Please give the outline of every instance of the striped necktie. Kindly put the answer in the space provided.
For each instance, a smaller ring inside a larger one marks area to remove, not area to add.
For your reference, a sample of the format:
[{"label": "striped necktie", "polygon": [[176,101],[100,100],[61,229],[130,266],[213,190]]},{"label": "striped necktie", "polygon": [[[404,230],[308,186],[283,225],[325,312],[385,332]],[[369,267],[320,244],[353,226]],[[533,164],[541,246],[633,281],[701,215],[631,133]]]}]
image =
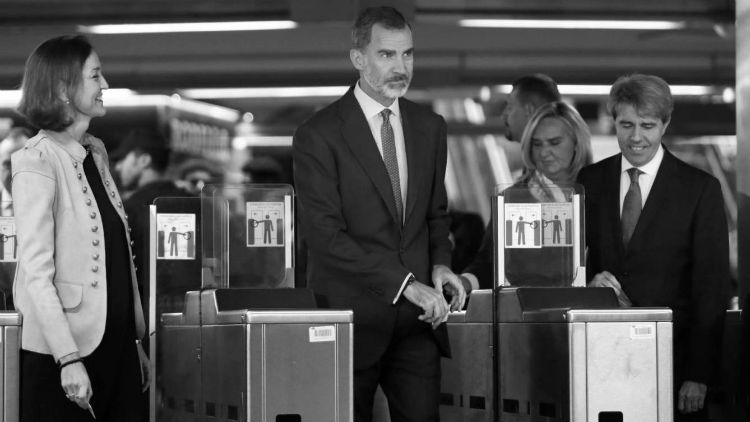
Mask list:
[{"label": "striped necktie", "polygon": [[391,110],[386,108],[380,114],[382,118],[381,136],[383,155],[383,159],[390,179],[396,207],[397,214],[403,221],[403,205],[401,191],[399,169],[396,151],[394,132],[389,120]]}]

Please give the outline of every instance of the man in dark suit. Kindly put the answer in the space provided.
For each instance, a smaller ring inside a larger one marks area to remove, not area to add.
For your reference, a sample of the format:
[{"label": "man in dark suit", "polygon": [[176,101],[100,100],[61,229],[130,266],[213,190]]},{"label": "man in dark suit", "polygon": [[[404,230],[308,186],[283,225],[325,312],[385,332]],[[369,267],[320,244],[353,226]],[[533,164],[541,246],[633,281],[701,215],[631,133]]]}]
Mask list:
[{"label": "man in dark suit", "polygon": [[614,119],[616,133],[621,153],[585,168],[579,174],[578,181],[585,187],[586,233],[588,250],[587,271],[591,286],[614,288],[622,304],[643,307],[669,307],[673,310],[675,398],[677,420],[705,420],[704,402],[708,385],[717,372],[729,280],[728,259],[728,233],[720,185],[715,178],[680,161],[662,146],[662,137],[670,121],[673,103],[669,87],[660,77],[636,74],[618,79],[611,88],[608,109]]},{"label": "man in dark suit", "polygon": [[[324,305],[334,308],[348,308],[354,310],[354,409],[356,422],[371,421],[374,392],[379,384],[387,397],[392,421],[435,421],[439,419],[440,355],[450,354],[444,322],[450,308],[457,310],[463,305],[465,293],[458,278],[449,270],[451,250],[444,179],[447,156],[446,125],[442,117],[403,98],[411,79],[413,62],[412,28],[399,12],[389,7],[367,8],[354,23],[350,59],[360,75],[358,83],[336,102],[317,113],[295,131],[293,146],[294,169],[302,231],[309,248],[307,280]],[[443,296],[444,290],[452,296],[450,306]]]}]

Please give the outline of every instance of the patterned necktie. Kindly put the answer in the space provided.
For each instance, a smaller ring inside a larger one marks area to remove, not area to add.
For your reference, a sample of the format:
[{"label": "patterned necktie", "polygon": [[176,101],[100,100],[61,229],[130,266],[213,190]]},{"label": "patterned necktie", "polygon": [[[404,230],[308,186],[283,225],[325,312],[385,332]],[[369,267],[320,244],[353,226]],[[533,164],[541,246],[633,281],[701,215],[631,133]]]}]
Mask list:
[{"label": "patterned necktie", "polygon": [[627,170],[631,181],[628,191],[625,196],[623,204],[621,221],[624,246],[627,246],[630,240],[642,209],[642,199],[640,187],[638,181],[639,175],[644,172],[634,167]]},{"label": "patterned necktie", "polygon": [[393,129],[390,123],[389,118],[391,110],[386,108],[380,114],[382,118],[381,134],[383,157],[384,162],[391,181],[397,213],[403,220],[403,206],[401,192],[400,180],[398,163],[395,144],[395,139]]}]

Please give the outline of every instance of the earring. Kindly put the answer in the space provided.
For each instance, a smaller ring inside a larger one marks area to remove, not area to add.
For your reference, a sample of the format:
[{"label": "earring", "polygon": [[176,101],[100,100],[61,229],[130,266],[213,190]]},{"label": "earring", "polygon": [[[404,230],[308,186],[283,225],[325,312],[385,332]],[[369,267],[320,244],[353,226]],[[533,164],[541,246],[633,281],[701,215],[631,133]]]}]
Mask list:
[{"label": "earring", "polygon": [[64,103],[68,105],[70,104],[70,102],[67,98],[65,101],[64,99]]}]

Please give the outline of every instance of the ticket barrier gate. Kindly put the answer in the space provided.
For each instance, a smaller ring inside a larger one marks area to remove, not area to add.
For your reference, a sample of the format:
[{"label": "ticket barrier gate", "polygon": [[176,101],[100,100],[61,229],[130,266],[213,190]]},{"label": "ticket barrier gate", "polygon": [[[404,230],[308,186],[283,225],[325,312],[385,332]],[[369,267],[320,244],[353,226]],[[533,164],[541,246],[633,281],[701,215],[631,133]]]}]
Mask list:
[{"label": "ticket barrier gate", "polygon": [[19,420],[19,414],[20,364],[21,326],[22,318],[18,312],[0,312],[0,380],[0,394],[2,397],[0,404],[0,421],[5,422],[13,422]]},{"label": "ticket barrier gate", "polygon": [[[610,422],[671,421],[673,417],[672,378],[672,333],[671,310],[664,308],[617,308],[617,301],[611,289],[583,288],[501,288],[496,292],[497,328],[492,330],[490,291],[473,292],[467,311],[449,319],[448,327],[454,359],[443,359],[443,377],[441,415],[446,420],[481,421],[577,421]],[[496,345],[492,354],[492,335],[496,336]]]},{"label": "ticket barrier gate", "polygon": [[163,354],[157,420],[184,421],[245,421],[260,422],[351,421],[353,417],[352,378],[352,312],[348,310],[330,310],[316,309],[312,292],[302,289],[211,289],[187,292],[183,313],[163,314],[159,349]]}]

